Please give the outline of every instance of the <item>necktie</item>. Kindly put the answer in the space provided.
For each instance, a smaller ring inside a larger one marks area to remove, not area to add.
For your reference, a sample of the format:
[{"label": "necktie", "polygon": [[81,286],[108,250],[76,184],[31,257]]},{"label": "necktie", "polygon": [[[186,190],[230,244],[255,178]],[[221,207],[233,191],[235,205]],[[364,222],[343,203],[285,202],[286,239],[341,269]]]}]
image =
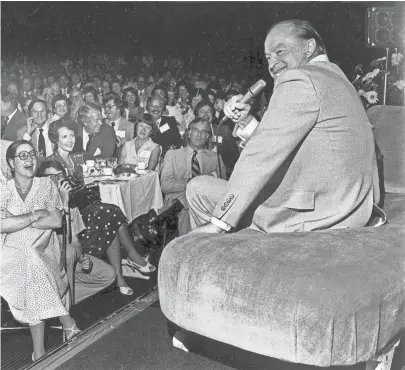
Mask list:
[{"label": "necktie", "polygon": [[192,168],[192,176],[193,178],[199,175],[200,175],[200,166],[197,157],[197,151],[194,151],[192,157],[192,162],[191,160]]},{"label": "necktie", "polygon": [[45,139],[43,133],[43,128],[39,129],[40,134],[39,132],[38,143],[38,150],[40,154],[41,152],[43,156],[46,157],[46,152]]},{"label": "necktie", "polygon": [[8,115],[7,117],[4,117],[4,118],[1,125],[1,138],[3,138],[5,130],[7,126],[9,119]]},{"label": "necktie", "polygon": [[86,151],[89,151],[90,144],[94,135],[89,135],[89,139],[86,146]]},{"label": "necktie", "polygon": [[113,122],[115,121],[111,122],[111,125],[114,129],[115,125],[115,122]]}]

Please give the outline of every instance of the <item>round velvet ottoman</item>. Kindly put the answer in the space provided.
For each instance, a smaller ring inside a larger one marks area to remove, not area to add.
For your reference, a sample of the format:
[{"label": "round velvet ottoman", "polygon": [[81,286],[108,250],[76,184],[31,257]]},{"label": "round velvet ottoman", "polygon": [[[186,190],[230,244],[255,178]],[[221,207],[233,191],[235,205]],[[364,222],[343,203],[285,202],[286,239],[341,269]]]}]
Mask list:
[{"label": "round velvet ottoman", "polygon": [[348,365],[370,360],[383,349],[405,329],[405,232],[403,227],[394,225],[389,227],[326,231],[302,233],[264,234],[249,230],[221,235],[199,234],[183,236],[172,241],[164,250],[160,260],[158,280],[160,303],[163,314],[172,322],[187,330],[252,352],[286,361],[319,366]]}]

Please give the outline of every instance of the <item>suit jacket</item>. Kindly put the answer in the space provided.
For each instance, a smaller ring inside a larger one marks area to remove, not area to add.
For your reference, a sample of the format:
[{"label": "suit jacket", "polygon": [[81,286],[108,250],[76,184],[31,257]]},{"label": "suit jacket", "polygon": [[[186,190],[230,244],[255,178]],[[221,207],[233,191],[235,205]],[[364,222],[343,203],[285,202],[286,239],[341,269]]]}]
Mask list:
[{"label": "suit jacket", "polygon": [[364,227],[371,216],[374,198],[373,191],[378,185],[378,179],[372,128],[356,91],[340,69],[332,62],[314,61],[302,67],[285,71],[276,80],[269,106],[259,125],[247,142],[228,182],[224,197],[218,203],[212,215],[235,227],[248,227],[267,232],[306,231],[342,227]]},{"label": "suit jacket", "polygon": [[132,140],[135,136],[134,131],[135,125],[134,123],[129,121],[122,117],[121,117],[119,121],[117,130],[120,131],[125,131],[125,142],[128,141]]},{"label": "suit jacket", "polygon": [[[17,131],[26,126],[27,116],[23,113],[18,110],[17,111],[8,123],[4,131],[4,135],[2,132],[2,139],[10,141],[16,141],[17,139]],[[4,119],[4,117],[3,116],[2,119],[2,123]]]},{"label": "suit jacket", "polygon": [[[154,142],[162,146],[162,156],[163,158],[170,145],[171,146],[175,146],[176,148],[180,148],[182,143],[180,134],[176,119],[174,117],[162,116],[158,131],[156,135],[153,139]],[[161,130],[167,123],[169,129],[162,133]]]},{"label": "suit jacket", "polygon": [[[104,123],[103,122],[100,132],[96,134],[90,135],[89,141],[87,147],[87,151],[83,144],[83,128],[80,129],[80,124],[78,130],[76,133],[76,141],[75,146],[73,152],[83,152],[83,160],[93,159],[97,157],[107,158],[113,156],[115,151],[116,143],[116,137],[114,129],[110,126]],[[100,154],[94,155],[99,148]]]},{"label": "suit jacket", "polygon": [[[168,151],[161,166],[161,187],[162,191],[165,195],[165,204],[170,204],[177,199],[187,208],[189,207],[186,198],[186,186],[188,182],[192,177],[191,164],[193,149],[189,146],[182,148]],[[199,162],[200,166],[201,175],[210,174],[215,172],[218,177],[220,177],[218,158],[217,153],[206,149],[198,150],[197,158]],[[222,176],[225,176],[225,167],[221,159],[220,160],[221,172]]]}]

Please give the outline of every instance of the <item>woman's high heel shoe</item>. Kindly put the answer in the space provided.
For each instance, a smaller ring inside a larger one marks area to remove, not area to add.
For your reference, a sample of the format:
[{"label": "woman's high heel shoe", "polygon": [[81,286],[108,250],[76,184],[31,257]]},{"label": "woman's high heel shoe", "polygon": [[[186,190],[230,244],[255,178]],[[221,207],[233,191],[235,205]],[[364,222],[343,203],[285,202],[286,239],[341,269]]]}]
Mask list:
[{"label": "woman's high heel shoe", "polygon": [[77,326],[75,322],[74,325],[70,328],[65,328],[63,329],[64,331],[65,338],[67,341],[71,339],[81,333],[81,331]]},{"label": "woman's high heel shoe", "polygon": [[134,294],[133,290],[129,287],[119,287],[120,293],[124,295],[132,296]]},{"label": "woman's high heel shoe", "polygon": [[153,273],[156,269],[156,267],[152,265],[147,261],[146,260],[147,264],[145,266],[141,266],[132,261],[128,258],[127,259],[127,264],[132,268],[138,271],[143,274],[148,274]]}]

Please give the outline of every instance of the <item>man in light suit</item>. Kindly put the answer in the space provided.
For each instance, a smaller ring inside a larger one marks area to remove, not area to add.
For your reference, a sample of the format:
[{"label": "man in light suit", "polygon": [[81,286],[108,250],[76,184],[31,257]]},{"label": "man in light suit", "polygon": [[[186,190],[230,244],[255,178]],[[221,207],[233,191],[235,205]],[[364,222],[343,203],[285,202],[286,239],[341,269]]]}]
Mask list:
[{"label": "man in light suit", "polygon": [[[219,177],[225,178],[226,174],[226,169],[221,158],[218,163],[217,153],[204,148],[208,140],[212,134],[209,122],[199,118],[197,118],[190,123],[188,132],[189,138],[189,143],[187,147],[168,151],[162,164],[161,171],[161,185],[162,191],[165,195],[164,206],[160,211],[161,213],[170,208],[175,201],[179,200],[184,207],[179,215],[178,230],[180,236],[185,234],[191,230],[187,199],[186,198],[186,185],[193,177],[201,175],[209,175],[214,174]],[[196,153],[195,158],[198,162],[199,171],[193,170],[193,154]]]},{"label": "man in light suit", "polygon": [[26,125],[27,117],[26,115],[17,109],[19,103],[17,95],[4,91],[1,97],[1,138],[5,140],[12,141],[17,141],[17,131]]},{"label": "man in light suit", "polygon": [[[265,43],[265,53],[271,75],[275,81],[274,90],[267,110],[258,126],[246,142],[240,157],[228,182],[217,179],[202,177],[192,180],[187,187],[187,199],[189,203],[192,227],[200,225],[194,232],[221,233],[247,227],[267,233],[280,232],[296,232],[338,228],[366,226],[372,214],[373,203],[378,203],[379,194],[374,142],[372,128],[356,91],[340,69],[328,60],[322,38],[307,21],[291,20],[278,23],[269,30]],[[237,102],[239,95],[226,102],[224,113],[241,127],[254,122],[249,112],[251,106]]]}]

